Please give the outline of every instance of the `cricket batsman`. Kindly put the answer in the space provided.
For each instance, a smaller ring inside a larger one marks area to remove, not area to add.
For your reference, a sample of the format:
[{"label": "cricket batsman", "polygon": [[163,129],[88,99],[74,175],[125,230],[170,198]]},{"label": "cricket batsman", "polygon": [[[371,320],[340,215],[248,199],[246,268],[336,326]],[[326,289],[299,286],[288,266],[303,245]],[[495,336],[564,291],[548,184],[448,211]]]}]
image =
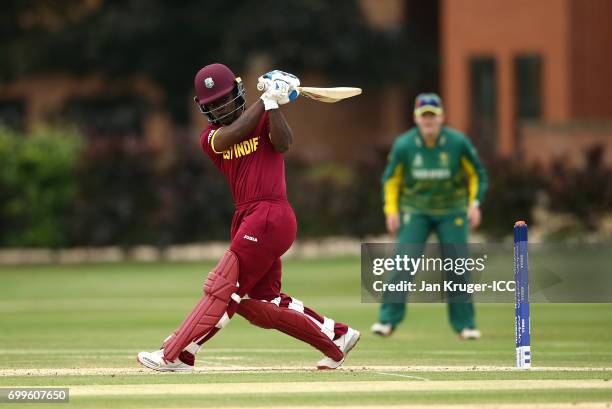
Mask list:
[{"label": "cricket batsman", "polygon": [[299,79],[294,75],[276,70],[259,77],[261,88],[266,90],[257,102],[246,109],[244,84],[226,65],[212,64],[202,68],[195,77],[196,104],[210,123],[200,136],[200,143],[204,152],[227,179],[232,192],[235,210],[231,226],[231,245],[219,262],[208,275],[203,286],[203,296],[177,330],[164,341],[161,349],[151,352],[140,352],[137,358],[142,365],[158,371],[188,372],[193,370],[196,354],[204,343],[213,337],[237,313],[254,325],[268,329],[275,329],[309,344],[323,353],[324,358],[317,363],[317,369],[336,369],[343,363],[347,354],[358,342],[360,333],[344,324],[319,314],[307,307],[299,300],[281,292],[281,257],[291,246],[296,236],[297,225],[295,216],[286,196],[284,153],[288,150],[293,138],[292,132],[280,108],[298,97]]},{"label": "cricket batsman", "polygon": [[[389,233],[397,236],[398,246],[411,249],[410,257],[419,258],[430,234],[433,230],[438,237],[444,258],[467,257],[468,227],[475,228],[479,225],[481,217],[480,207],[487,189],[487,174],[474,148],[468,138],[457,130],[444,126],[444,111],[440,97],[433,93],[422,93],[415,98],[414,119],[416,126],[398,137],[392,148],[382,180],[383,188],[384,212],[386,216],[386,226]],[[450,324],[461,339],[478,339],[481,335],[475,324],[473,303],[470,294],[455,294],[448,301]],[[406,308],[406,294],[384,296],[379,315],[379,321],[372,326],[372,333],[388,337],[404,319]],[[468,281],[467,275],[459,276],[450,271],[447,278],[459,283]],[[400,273],[396,272],[390,281],[400,280]]]}]

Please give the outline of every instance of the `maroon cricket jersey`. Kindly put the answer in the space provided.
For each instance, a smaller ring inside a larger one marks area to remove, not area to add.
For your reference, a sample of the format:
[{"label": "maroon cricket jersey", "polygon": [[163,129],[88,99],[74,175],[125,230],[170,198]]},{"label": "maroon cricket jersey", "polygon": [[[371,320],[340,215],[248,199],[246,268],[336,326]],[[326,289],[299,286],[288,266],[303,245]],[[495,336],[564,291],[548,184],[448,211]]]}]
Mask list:
[{"label": "maroon cricket jersey", "polygon": [[211,124],[200,134],[200,143],[205,153],[209,156],[216,166],[225,176],[230,186],[235,206],[246,202],[265,199],[286,200],[285,168],[283,155],[275,150],[271,142],[268,115],[267,111],[261,117],[253,133],[240,142],[235,144],[223,152],[215,152],[211,143],[214,139],[215,132],[221,127]]}]

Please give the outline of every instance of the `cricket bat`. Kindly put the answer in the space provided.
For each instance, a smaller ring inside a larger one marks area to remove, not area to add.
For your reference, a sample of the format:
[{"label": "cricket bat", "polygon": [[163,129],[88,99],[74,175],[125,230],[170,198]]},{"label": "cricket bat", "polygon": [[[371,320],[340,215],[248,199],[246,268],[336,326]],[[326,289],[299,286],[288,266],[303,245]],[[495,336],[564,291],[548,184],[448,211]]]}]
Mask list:
[{"label": "cricket bat", "polygon": [[[300,87],[296,87],[300,94],[308,98],[321,102],[330,103],[334,103],[344,99],[362,94],[362,89],[355,87],[333,87],[329,88],[317,87]],[[261,82],[257,86],[258,91],[265,91],[266,84]]]},{"label": "cricket bat", "polygon": [[355,87],[334,87],[330,88],[312,87],[296,87],[300,94],[308,98],[321,102],[330,103],[334,103],[344,99],[359,95],[362,93],[362,89]]}]

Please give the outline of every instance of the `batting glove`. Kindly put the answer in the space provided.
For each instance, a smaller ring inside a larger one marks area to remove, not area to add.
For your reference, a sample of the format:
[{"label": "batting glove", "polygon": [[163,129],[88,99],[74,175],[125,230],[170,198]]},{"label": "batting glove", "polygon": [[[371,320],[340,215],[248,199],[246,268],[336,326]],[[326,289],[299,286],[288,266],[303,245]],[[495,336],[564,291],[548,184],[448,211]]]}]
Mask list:
[{"label": "batting glove", "polygon": [[300,84],[299,78],[292,74],[283,71],[277,70],[273,70],[259,77],[258,80],[257,89],[260,91],[265,91],[271,88],[274,81],[283,81],[289,85],[289,100],[284,99],[282,103],[287,103],[295,99],[299,94],[298,88]]},{"label": "batting glove", "polygon": [[299,94],[298,90],[292,90],[290,85],[286,82],[281,80],[273,80],[265,79],[264,82],[266,91],[262,94],[261,98],[264,104],[266,110],[277,109],[279,105],[283,105],[296,99]]},{"label": "batting glove", "polygon": [[298,77],[292,74],[279,70],[273,70],[261,76],[264,78],[272,80],[272,81],[276,80],[280,80],[284,81],[289,84],[292,89],[296,89],[300,85],[300,81]]},{"label": "batting glove", "polygon": [[278,109],[279,105],[278,106],[278,101],[271,96],[268,92],[266,92],[262,94],[260,98],[264,104],[265,110],[266,111],[268,111],[274,109]]}]

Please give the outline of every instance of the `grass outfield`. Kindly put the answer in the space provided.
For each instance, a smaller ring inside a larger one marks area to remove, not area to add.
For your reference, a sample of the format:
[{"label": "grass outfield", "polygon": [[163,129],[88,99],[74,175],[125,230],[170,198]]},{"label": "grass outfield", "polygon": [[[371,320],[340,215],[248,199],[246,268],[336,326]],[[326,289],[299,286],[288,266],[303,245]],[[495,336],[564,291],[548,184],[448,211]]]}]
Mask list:
[{"label": "grass outfield", "polygon": [[200,352],[195,374],[159,374],[142,369],[135,361],[137,351],[154,349],[177,325],[201,295],[201,282],[212,264],[179,263],[171,264],[116,264],[71,266],[0,267],[0,386],[71,386],[71,407],[123,407],[318,406],[353,406],[422,404],[431,407],[460,404],[514,403],[527,407],[535,403],[600,403],[612,400],[612,305],[594,304],[557,305],[545,304],[532,306],[532,347],[534,370],[514,371],[514,308],[508,304],[478,304],[476,317],[484,337],[478,342],[460,342],[448,327],[445,305],[431,304],[411,305],[408,319],[389,340],[370,336],[368,329],[377,316],[377,305],[360,303],[358,258],[304,261],[292,260],[285,262],[284,291],[334,319],[347,322],[364,333],[361,342],[351,354],[343,371],[317,372],[312,369],[321,355],[306,345],[273,331],[252,327],[239,316]]}]

